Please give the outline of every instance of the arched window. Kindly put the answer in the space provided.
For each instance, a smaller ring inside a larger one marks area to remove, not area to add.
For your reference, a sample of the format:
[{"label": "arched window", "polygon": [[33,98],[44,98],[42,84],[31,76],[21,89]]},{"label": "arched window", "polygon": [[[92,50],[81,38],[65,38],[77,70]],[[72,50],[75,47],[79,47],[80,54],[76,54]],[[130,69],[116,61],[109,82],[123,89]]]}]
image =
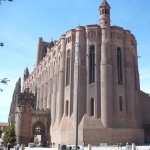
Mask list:
[{"label": "arched window", "polygon": [[65,115],[68,116],[69,112],[69,103],[67,99],[65,109]]},{"label": "arched window", "polygon": [[94,116],[94,98],[91,98],[90,103],[90,115],[93,116]]},{"label": "arched window", "polygon": [[92,44],[89,48],[89,83],[91,83],[95,82],[95,46],[93,45]]},{"label": "arched window", "polygon": [[101,10],[101,14],[105,15],[109,15],[110,13],[109,9],[104,8]]},{"label": "arched window", "polygon": [[119,96],[119,109],[121,113],[123,110],[123,103],[122,96]]},{"label": "arched window", "polygon": [[123,79],[122,68],[122,55],[121,48],[117,48],[117,64],[118,78],[118,84],[122,84],[123,83]]},{"label": "arched window", "polygon": [[69,85],[70,79],[70,50],[68,50],[67,52],[67,56],[66,60],[67,58],[66,63],[66,86]]}]

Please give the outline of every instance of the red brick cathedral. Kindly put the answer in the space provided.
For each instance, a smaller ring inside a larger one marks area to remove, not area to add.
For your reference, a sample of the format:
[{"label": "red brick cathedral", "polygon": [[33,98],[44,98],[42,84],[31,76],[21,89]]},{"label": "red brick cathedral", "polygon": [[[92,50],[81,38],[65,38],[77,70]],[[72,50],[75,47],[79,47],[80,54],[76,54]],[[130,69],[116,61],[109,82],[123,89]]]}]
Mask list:
[{"label": "red brick cathedral", "polygon": [[118,26],[112,26],[111,23],[110,12],[111,8],[107,1],[103,0],[99,8],[100,18],[100,22],[97,24],[83,26],[79,26],[66,32],[57,41],[45,42],[41,37],[39,40],[37,56],[37,65],[30,74],[27,68],[24,73],[23,84],[21,88],[21,79],[18,80],[14,93],[10,113],[9,120],[14,123],[15,121],[17,141],[19,143],[38,142],[39,138],[41,143],[70,144],[75,144],[76,126],[76,116],[78,113],[78,124],[79,144],[91,144],[96,145],[100,143],[111,143],[109,144],[132,142],[139,143],[150,142],[150,96],[141,91],[140,87],[137,54],[137,43],[134,35],[128,30]]}]

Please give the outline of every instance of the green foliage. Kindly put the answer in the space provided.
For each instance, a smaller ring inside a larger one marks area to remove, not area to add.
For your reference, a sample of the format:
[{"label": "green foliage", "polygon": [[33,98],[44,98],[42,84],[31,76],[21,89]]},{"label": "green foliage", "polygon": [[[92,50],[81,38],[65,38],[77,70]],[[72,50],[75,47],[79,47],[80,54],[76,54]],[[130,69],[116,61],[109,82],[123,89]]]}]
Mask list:
[{"label": "green foliage", "polygon": [[4,131],[0,130],[0,139],[2,134],[2,132]]},{"label": "green foliage", "polygon": [[4,144],[10,143],[11,144],[15,144],[16,139],[15,132],[15,126],[13,124],[9,126],[4,130],[4,139],[3,137]]}]

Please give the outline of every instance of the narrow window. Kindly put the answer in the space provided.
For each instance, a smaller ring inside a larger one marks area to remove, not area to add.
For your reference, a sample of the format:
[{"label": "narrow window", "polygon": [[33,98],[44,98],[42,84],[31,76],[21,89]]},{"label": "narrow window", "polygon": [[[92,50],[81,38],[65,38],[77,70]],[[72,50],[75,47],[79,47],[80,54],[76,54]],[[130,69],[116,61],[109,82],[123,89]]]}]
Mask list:
[{"label": "narrow window", "polygon": [[122,84],[123,80],[122,69],[122,57],[121,48],[117,48],[117,63],[118,77],[118,84]]},{"label": "narrow window", "polygon": [[90,115],[93,116],[94,116],[94,98],[91,98],[90,105]]},{"label": "narrow window", "polygon": [[65,114],[67,116],[68,116],[69,108],[69,103],[67,99],[66,103]]},{"label": "narrow window", "polygon": [[105,14],[105,9],[102,9],[102,14]]},{"label": "narrow window", "polygon": [[66,68],[66,86],[69,85],[70,79],[70,50],[68,50],[67,53]]},{"label": "narrow window", "polygon": [[93,45],[92,44],[89,48],[89,83],[91,83],[95,82],[95,46]]},{"label": "narrow window", "polygon": [[122,96],[119,96],[119,107],[121,113],[123,110],[123,105]]}]

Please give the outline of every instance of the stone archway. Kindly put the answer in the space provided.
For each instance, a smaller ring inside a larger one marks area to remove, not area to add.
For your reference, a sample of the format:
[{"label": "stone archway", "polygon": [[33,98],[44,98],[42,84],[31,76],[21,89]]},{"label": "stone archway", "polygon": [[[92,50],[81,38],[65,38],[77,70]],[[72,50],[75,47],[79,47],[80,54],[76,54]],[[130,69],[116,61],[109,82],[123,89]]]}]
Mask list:
[{"label": "stone archway", "polygon": [[32,128],[33,134],[33,139],[35,144],[40,145],[45,145],[47,141],[46,132],[46,128],[42,122],[38,121],[33,125],[33,130]]},{"label": "stone archway", "polygon": [[33,141],[36,142],[35,139],[36,137],[40,139],[41,137],[41,144],[44,146],[49,145],[51,143],[50,136],[50,130],[49,132],[51,122],[50,115],[50,111],[36,110],[38,111],[34,111],[32,114],[32,143]]}]

